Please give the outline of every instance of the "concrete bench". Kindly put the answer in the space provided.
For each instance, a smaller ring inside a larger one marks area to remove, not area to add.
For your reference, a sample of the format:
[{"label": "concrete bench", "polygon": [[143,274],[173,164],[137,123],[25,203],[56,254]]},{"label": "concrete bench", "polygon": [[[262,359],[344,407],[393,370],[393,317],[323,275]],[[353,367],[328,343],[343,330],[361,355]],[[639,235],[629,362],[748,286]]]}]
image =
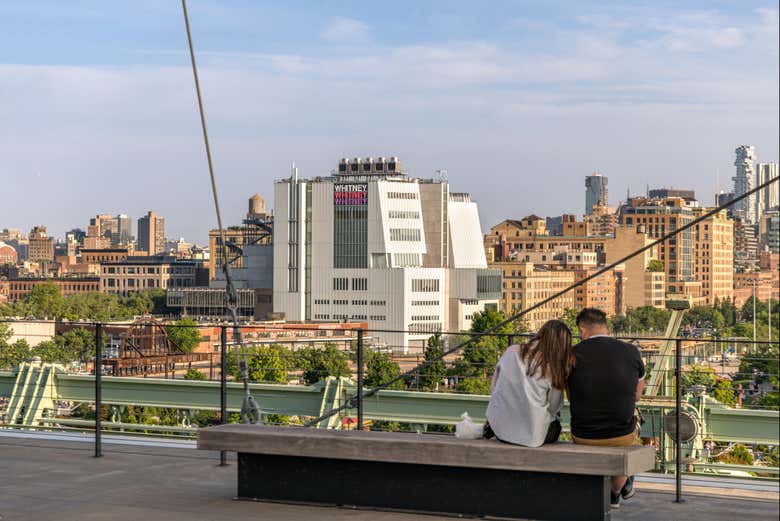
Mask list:
[{"label": "concrete bench", "polygon": [[654,449],[640,446],[625,448],[579,446],[568,443],[558,443],[537,448],[527,448],[489,440],[462,440],[446,435],[324,430],[287,427],[266,427],[233,424],[200,429],[198,435],[198,449],[234,451],[238,453],[238,498],[354,506],[370,508],[547,520],[609,520],[609,475],[633,475],[654,468]]}]

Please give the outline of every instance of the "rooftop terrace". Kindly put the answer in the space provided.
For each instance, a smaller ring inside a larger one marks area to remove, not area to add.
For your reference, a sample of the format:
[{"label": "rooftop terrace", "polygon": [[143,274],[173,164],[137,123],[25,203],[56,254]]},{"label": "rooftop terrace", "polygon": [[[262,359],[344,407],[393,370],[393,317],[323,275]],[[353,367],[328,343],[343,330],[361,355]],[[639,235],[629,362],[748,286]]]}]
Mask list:
[{"label": "rooftop terrace", "polygon": [[[0,457],[4,477],[0,484],[0,517],[3,521],[42,520],[48,519],[90,521],[151,520],[186,521],[237,519],[295,520],[300,519],[339,520],[426,521],[436,516],[339,508],[236,501],[232,499],[236,489],[236,464],[219,468],[219,453],[193,450],[193,442],[169,442],[139,438],[130,440],[115,436],[104,436],[104,458],[93,458],[92,436],[80,434],[26,434],[0,431]],[[664,476],[647,474],[637,478],[637,495],[612,514],[614,520],[668,521],[673,520],[730,521],[734,519],[774,520],[778,518],[778,483],[745,482],[732,479],[689,478],[684,483],[685,504],[674,504],[673,482]]]}]

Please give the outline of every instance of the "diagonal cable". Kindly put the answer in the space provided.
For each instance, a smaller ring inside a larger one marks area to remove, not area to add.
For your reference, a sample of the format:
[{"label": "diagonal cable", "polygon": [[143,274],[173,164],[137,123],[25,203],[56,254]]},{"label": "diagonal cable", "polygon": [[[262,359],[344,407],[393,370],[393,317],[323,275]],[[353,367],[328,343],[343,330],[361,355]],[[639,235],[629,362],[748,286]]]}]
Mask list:
[{"label": "diagonal cable", "polygon": [[241,358],[236,354],[244,391],[244,398],[241,410],[242,423],[257,423],[260,415],[258,406],[249,390],[248,381],[248,366],[246,349],[241,340],[241,332],[237,309],[238,305],[238,296],[232,279],[224,229],[222,222],[215,177],[206,124],[201,92],[187,10],[186,0],[181,0],[196,90],[200,118],[206,153],[213,198],[222,248],[223,269],[226,280],[226,288],[227,307],[230,313],[233,325],[233,342],[240,346]]}]

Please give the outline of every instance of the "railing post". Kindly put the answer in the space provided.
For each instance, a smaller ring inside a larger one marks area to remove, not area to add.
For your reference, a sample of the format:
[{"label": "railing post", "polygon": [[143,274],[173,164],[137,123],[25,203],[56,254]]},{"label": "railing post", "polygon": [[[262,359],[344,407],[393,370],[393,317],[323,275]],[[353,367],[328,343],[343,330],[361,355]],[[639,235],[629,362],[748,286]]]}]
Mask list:
[{"label": "railing post", "polygon": [[363,395],[364,373],[364,367],[363,356],[364,344],[363,338],[364,332],[362,328],[357,330],[357,410],[357,429],[363,431]]},{"label": "railing post", "polygon": [[681,406],[681,390],[682,340],[677,337],[675,345],[675,440],[675,503],[683,503],[682,495],[681,453],[680,428]]},{"label": "railing post", "polygon": [[95,379],[95,411],[96,415],[95,422],[95,429],[94,440],[95,444],[94,451],[95,449],[94,457],[102,457],[102,439],[101,435],[102,423],[102,419],[101,415],[102,409],[102,397],[101,393],[102,377],[102,324],[97,322],[95,334],[95,359],[94,363]]},{"label": "railing post", "polygon": [[[227,326],[223,325],[222,324],[220,332],[221,353],[220,362],[220,408],[221,424],[227,424],[227,382],[226,377],[227,355]],[[227,466],[227,452],[224,450],[220,450],[220,466]]]}]

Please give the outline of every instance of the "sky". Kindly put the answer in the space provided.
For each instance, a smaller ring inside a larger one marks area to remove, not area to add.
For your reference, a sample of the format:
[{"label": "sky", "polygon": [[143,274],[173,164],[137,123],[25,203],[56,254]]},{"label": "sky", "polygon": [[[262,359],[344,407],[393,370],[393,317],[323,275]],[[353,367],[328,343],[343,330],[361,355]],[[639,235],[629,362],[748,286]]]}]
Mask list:
[{"label": "sky", "polygon": [[[341,157],[398,156],[411,176],[428,177],[445,168],[453,191],[470,192],[479,205],[482,225],[486,229],[506,218],[584,212],[584,177],[595,170],[609,177],[610,204],[653,187],[693,188],[704,204],[711,204],[716,188],[730,189],[736,146],[755,144],[759,161],[777,161],[780,111],[778,100],[778,3],[769,1],[636,2],[460,1],[230,1],[188,0],[189,11],[224,223],[240,224],[249,196],[259,192],[273,207],[273,180],[287,177],[294,160],[302,178],[328,174]],[[97,213],[127,214],[136,219],[152,209],[166,218],[166,235],[203,244],[216,224],[180,2],[174,0],[94,1],[2,1],[0,13],[0,228],[46,225],[55,237],[74,227],[84,228]]]}]

